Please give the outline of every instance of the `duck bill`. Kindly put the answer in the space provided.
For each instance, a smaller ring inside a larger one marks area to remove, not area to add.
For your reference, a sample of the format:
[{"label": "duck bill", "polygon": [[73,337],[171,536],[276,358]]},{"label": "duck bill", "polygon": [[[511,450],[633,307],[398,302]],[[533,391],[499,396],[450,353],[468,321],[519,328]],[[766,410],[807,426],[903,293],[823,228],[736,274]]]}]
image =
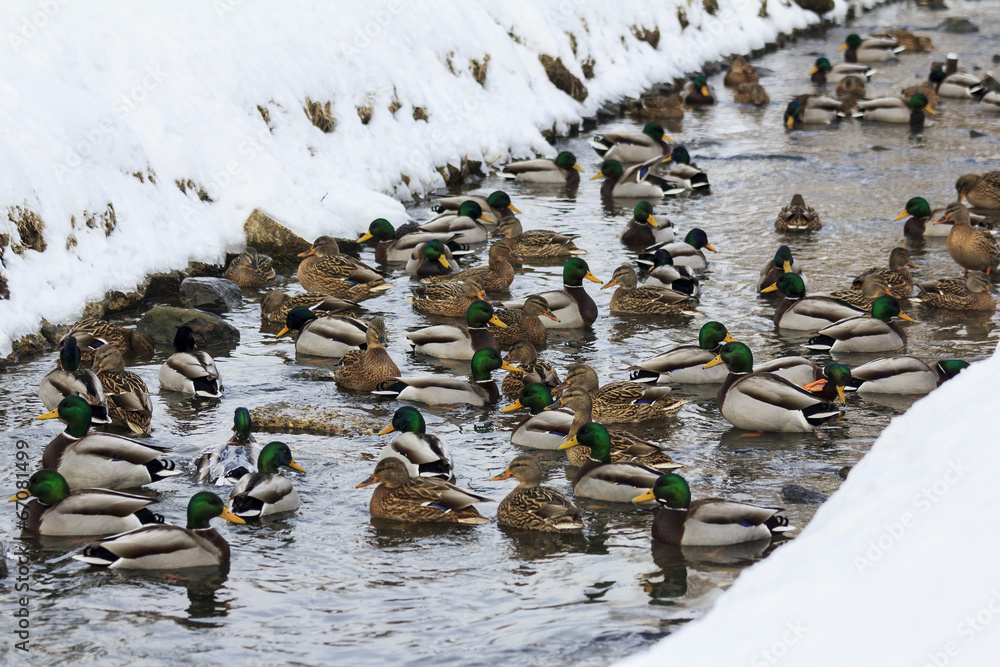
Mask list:
[{"label": "duck bill", "polygon": [[276,338],[280,338],[288,334],[290,330],[286,325],[283,329],[276,334]]},{"label": "duck bill", "polygon": [[923,108],[924,111],[932,115],[936,115],[936,112],[929,105]]},{"label": "duck bill", "polygon": [[908,262],[907,265],[910,268],[918,268],[919,265],[917,265],[911,262]]},{"label": "duck bill", "polygon": [[843,386],[837,386],[836,389],[841,405],[846,406],[846,398]]},{"label": "duck bill", "polygon": [[783,265],[783,271],[786,273],[791,273],[792,271],[792,266],[790,262],[784,260]]},{"label": "duck bill", "polygon": [[789,116],[787,120],[786,121],[786,125],[788,129],[792,129],[794,124],[794,116]]},{"label": "duck bill", "polygon": [[488,215],[484,214],[482,214],[479,219],[483,221],[491,223],[494,222]]},{"label": "duck bill", "polygon": [[504,359],[501,364],[501,369],[513,372],[523,373],[523,370],[509,363]]},{"label": "duck bill", "polygon": [[848,47],[849,46],[845,43],[838,48],[838,52],[846,50]]},{"label": "duck bill", "polygon": [[490,478],[489,481],[499,481],[513,477],[508,469],[503,472]]},{"label": "duck bill", "polygon": [[372,238],[373,238],[373,236],[370,232],[366,232],[358,239],[358,243],[362,243],[367,241]]},{"label": "duck bill", "polygon": [[377,435],[384,435],[389,433],[395,431],[394,425],[390,424],[378,432]]},{"label": "duck bill", "polygon": [[30,493],[26,489],[22,489],[15,494],[10,498],[9,498],[8,502],[18,502],[26,500],[30,497]]},{"label": "duck bill", "polygon": [[820,379],[813,382],[803,385],[803,389],[811,393],[817,393],[825,387],[827,383],[827,379]]},{"label": "duck bill", "polygon": [[551,320],[556,322],[560,322],[560,319],[556,316],[550,311],[545,312],[541,315]]},{"label": "duck bill", "polygon": [[573,169],[581,173],[584,173],[584,169],[577,164],[573,164]]},{"label": "duck bill", "polygon": [[595,276],[592,272],[588,271],[586,275],[584,276],[586,279],[596,283],[601,284],[603,281],[599,278]]},{"label": "duck bill", "polygon": [[437,261],[446,268],[450,269],[452,268],[445,255],[440,255]]},{"label": "duck bill", "polygon": [[[602,177],[603,177],[603,172],[599,170],[594,176],[589,179],[592,180],[596,180]],[[583,172],[582,168],[580,171]]]},{"label": "duck bill", "polygon": [[246,524],[245,520],[238,516],[234,514],[228,509],[225,507],[219,517],[236,524]]},{"label": "duck bill", "polygon": [[362,483],[357,484],[355,488],[360,488],[370,486],[378,481],[374,474],[365,479]]},{"label": "duck bill", "polygon": [[507,328],[507,325],[494,314],[489,321],[489,323],[500,328]]},{"label": "duck bill", "polygon": [[601,289],[603,290],[614,286],[618,284],[613,280],[611,281],[610,281],[606,284],[602,285]]},{"label": "duck bill", "polygon": [[900,311],[899,316],[900,318],[912,323],[917,321],[908,315]]},{"label": "duck bill", "polygon": [[518,209],[512,204],[509,204],[507,208],[514,213],[520,213],[522,212]]},{"label": "duck bill", "polygon": [[738,340],[734,338],[729,334],[727,333],[724,339],[723,338],[724,342],[738,342]]},{"label": "duck bill", "polygon": [[294,470],[305,473],[306,471],[303,467],[293,460],[287,465]]},{"label": "duck bill", "polygon": [[904,211],[894,218],[893,222],[901,220],[906,217],[908,216],[908,212],[904,210]]},{"label": "duck bill", "polygon": [[771,292],[776,291],[778,290],[777,283],[774,283],[766,287],[761,290],[761,293],[767,293]]},{"label": "duck bill", "polygon": [[58,414],[58,409],[54,409],[54,410],[38,416],[35,418],[38,420],[54,419],[58,419],[59,415]]},{"label": "duck bill", "polygon": [[651,489],[644,493],[632,499],[631,503],[637,503],[635,504],[643,503],[655,500],[655,496],[653,490]]},{"label": "duck bill", "polygon": [[477,298],[484,301],[487,301],[487,297],[485,291],[486,290],[482,290],[478,293],[477,294]]},{"label": "duck bill", "polygon": [[710,244],[706,243],[704,247],[709,250],[713,252],[719,252]]},{"label": "duck bill", "polygon": [[700,87],[700,91],[703,96],[707,97],[709,96],[709,92],[707,86]]},{"label": "duck bill", "polygon": [[574,437],[561,444],[557,449],[562,450],[569,449],[578,445],[579,445],[578,439],[575,435]]},{"label": "duck bill", "polygon": [[819,70],[819,68],[818,67],[814,67],[810,70],[809,75],[811,76],[818,72]]},{"label": "duck bill", "polygon": [[[947,215],[934,222],[935,225],[939,224],[943,224],[947,223],[952,224],[955,222]],[[959,201],[961,201],[961,194],[959,197]]]},{"label": "duck bill", "polygon": [[658,228],[660,226],[659,225],[656,221],[653,215],[649,215],[647,219],[648,224],[654,228]]},{"label": "duck bill", "polygon": [[297,256],[300,258],[305,258],[310,256],[314,256],[316,254],[314,248],[310,248],[307,252],[299,253]]},{"label": "duck bill", "polygon": [[519,400],[516,400],[514,403],[501,409],[500,412],[503,413],[509,413],[517,410],[522,408],[523,406]]},{"label": "duck bill", "polygon": [[721,355],[717,355],[716,357],[704,365],[703,368],[706,369],[711,368],[720,364],[724,363]]}]

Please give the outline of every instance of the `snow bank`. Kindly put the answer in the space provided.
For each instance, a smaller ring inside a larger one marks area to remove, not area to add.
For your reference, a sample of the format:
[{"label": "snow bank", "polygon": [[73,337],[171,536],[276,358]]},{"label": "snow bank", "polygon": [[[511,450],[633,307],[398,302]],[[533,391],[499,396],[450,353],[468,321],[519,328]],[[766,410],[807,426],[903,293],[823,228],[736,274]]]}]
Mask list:
[{"label": "snow bank", "polygon": [[988,425],[994,417],[984,413],[984,397],[1000,395],[1000,356],[975,364],[894,420],[837,492],[822,506],[802,535],[744,573],[704,618],[694,621],[647,652],[620,663],[620,667],[664,665],[810,665],[905,665],[935,667],[995,664],[1000,639],[1000,576],[997,571],[997,530],[992,524],[982,522],[997,504],[995,475],[1000,466],[1000,450]]},{"label": "snow bank", "polygon": [[[79,316],[86,301],[101,299],[107,290],[132,290],[148,273],[184,267],[189,260],[216,261],[243,242],[242,224],[254,208],[261,208],[307,239],[323,233],[355,235],[374,217],[405,218],[401,201],[443,185],[437,166],[554,153],[539,130],[565,131],[608,101],[697,69],[704,61],[761,47],[780,33],[818,22],[818,17],[789,1],[767,3],[767,17],[759,17],[763,0],[720,0],[713,16],[700,0],[623,3],[508,1],[282,3],[230,0],[148,3],[21,0],[6,3],[0,21],[0,180],[0,204],[11,214],[0,222],[0,297],[5,281],[11,298],[0,300],[0,357],[11,351],[11,340],[37,329],[41,316],[58,323]],[[542,54],[557,58],[589,89],[580,103],[550,84],[538,57]],[[303,111],[310,102],[334,123],[330,133],[317,128]],[[41,236],[32,240],[32,220],[16,222],[28,210],[42,220]],[[832,19],[846,15],[848,0],[838,0]]]}]

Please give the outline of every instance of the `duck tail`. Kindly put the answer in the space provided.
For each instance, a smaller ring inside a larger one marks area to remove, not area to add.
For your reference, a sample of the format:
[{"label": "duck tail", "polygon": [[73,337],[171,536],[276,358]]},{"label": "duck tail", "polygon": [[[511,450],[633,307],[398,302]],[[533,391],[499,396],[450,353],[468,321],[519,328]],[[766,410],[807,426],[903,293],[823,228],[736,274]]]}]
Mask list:
[{"label": "duck tail", "polygon": [[119,557],[107,549],[98,545],[92,545],[84,548],[82,555],[72,555],[74,559],[93,565],[107,567],[119,560]]},{"label": "duck tail", "polygon": [[629,376],[629,380],[633,382],[650,384],[654,384],[658,381],[660,374],[658,373],[642,369],[634,370]]},{"label": "duck tail", "polygon": [[145,466],[152,481],[157,481],[169,477],[181,474],[182,471],[175,468],[175,461],[168,459],[155,459],[145,464]]},{"label": "duck tail", "polygon": [[608,151],[615,145],[603,136],[598,135],[591,138],[592,139],[588,142],[590,145],[602,159]]},{"label": "duck tail", "polygon": [[133,513],[140,521],[143,525],[150,524],[162,524],[166,521],[163,515],[157,514],[147,508],[143,508]]},{"label": "duck tail", "polygon": [[811,338],[810,338],[805,346],[808,349],[823,351],[824,350],[830,350],[833,346],[836,340],[827,335],[819,334]]},{"label": "duck tail", "polygon": [[772,534],[778,534],[795,530],[794,526],[789,525],[787,517],[779,514],[773,515],[764,522],[764,525],[769,529]]},{"label": "duck tail", "polygon": [[828,403],[820,403],[802,410],[808,423],[813,426],[817,426],[831,419],[840,415],[840,410],[834,404]]},{"label": "duck tail", "polygon": [[378,384],[372,394],[383,396],[397,397],[408,385],[405,383],[395,379],[391,379],[382,382]]}]

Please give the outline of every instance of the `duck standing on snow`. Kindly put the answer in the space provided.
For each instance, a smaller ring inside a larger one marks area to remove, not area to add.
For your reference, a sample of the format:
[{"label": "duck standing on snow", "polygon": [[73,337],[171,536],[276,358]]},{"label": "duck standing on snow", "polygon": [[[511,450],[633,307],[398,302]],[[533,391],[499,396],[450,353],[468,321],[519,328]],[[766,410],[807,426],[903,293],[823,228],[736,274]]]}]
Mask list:
[{"label": "duck standing on snow", "polygon": [[583,172],[574,155],[567,151],[562,151],[553,159],[537,159],[510,163],[501,169],[499,175],[504,178],[521,182],[562,184],[573,187],[579,184],[580,178],[579,174]]},{"label": "duck standing on snow", "polygon": [[191,394],[202,397],[217,398],[221,397],[223,387],[217,367],[212,357],[203,351],[195,351],[195,342],[192,329],[186,325],[177,328],[173,344],[175,351],[160,368],[158,376],[162,390]]}]

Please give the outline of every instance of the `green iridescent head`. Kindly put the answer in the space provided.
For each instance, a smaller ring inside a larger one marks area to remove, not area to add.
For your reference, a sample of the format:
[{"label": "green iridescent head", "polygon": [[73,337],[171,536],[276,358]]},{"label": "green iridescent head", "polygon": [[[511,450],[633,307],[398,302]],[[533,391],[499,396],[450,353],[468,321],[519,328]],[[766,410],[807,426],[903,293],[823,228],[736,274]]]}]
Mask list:
[{"label": "green iridescent head", "polygon": [[[753,371],[753,358],[751,350],[745,344],[738,342],[728,342],[723,346],[717,359],[721,359],[721,363],[725,363],[730,372],[735,373],[748,373]],[[705,366],[708,367],[713,366],[720,362],[714,360]]]},{"label": "green iridescent head", "polygon": [[564,285],[574,287],[581,287],[584,279],[601,284],[602,281],[591,273],[588,265],[586,261],[578,257],[574,257],[567,260],[564,265],[563,274],[563,281]]},{"label": "green iridescent head", "polygon": [[467,200],[461,204],[458,210],[458,215],[468,217],[474,220],[482,219],[483,213],[481,206],[476,202],[472,200]]},{"label": "green iridescent head", "polygon": [[577,168],[577,160],[574,154],[568,151],[562,151],[557,156],[554,161],[557,166],[563,169],[573,169]]},{"label": "green iridescent head", "polygon": [[74,438],[82,438],[87,435],[91,423],[92,415],[91,405],[78,396],[66,396],[59,404],[57,409],[41,415],[36,419],[48,419],[57,418],[66,423],[65,433]]},{"label": "green iridescent head", "polygon": [[533,415],[538,414],[545,410],[548,406],[552,405],[554,401],[548,386],[538,382],[526,384],[520,391],[517,401],[503,411],[512,411],[521,407],[527,407]]},{"label": "green iridescent head", "polygon": [[379,218],[372,221],[369,226],[368,232],[358,239],[360,243],[366,241],[370,238],[374,238],[381,242],[387,242],[395,239],[395,230],[392,224],[387,220],[383,218]]},{"label": "green iridescent head", "polygon": [[624,173],[624,169],[620,161],[612,159],[606,160],[601,164],[599,174],[594,177],[596,179],[598,175],[610,179],[618,179],[622,177]]},{"label": "green iridescent head", "polygon": [[394,414],[391,422],[391,426],[379,432],[380,435],[395,431],[403,433],[409,432],[417,434],[425,434],[426,425],[423,416],[416,408],[409,406],[405,406],[398,409]]},{"label": "green iridescent head", "polygon": [[606,427],[595,422],[590,422],[580,427],[575,436],[561,445],[559,449],[567,449],[578,445],[587,446],[590,450],[590,458],[601,463],[611,463],[611,439]]},{"label": "green iridescent head", "polygon": [[244,520],[236,516],[226,509],[223,501],[216,494],[206,491],[195,493],[190,499],[187,509],[187,528],[191,530],[208,529],[211,518],[222,517],[234,523],[243,524]]},{"label": "green iridescent head", "polygon": [[649,202],[641,201],[634,206],[633,217],[634,221],[645,224],[655,224],[655,220],[653,217],[653,207]]},{"label": "green iridescent head", "polygon": [[663,139],[665,134],[664,129],[658,123],[650,122],[645,125],[642,131],[644,134],[658,141]]},{"label": "green iridescent head", "polygon": [[916,218],[925,218],[931,216],[931,209],[929,204],[924,198],[918,197],[914,197],[907,201],[905,208],[905,213]]},{"label": "green iridescent head", "polygon": [[275,441],[264,446],[258,456],[257,466],[260,473],[269,474],[277,474],[280,467],[286,467],[303,472],[306,472],[301,466],[294,461],[289,447],[284,443]]},{"label": "green iridescent head", "polygon": [[487,202],[490,207],[497,210],[510,209],[512,204],[510,197],[503,191],[498,190],[490,194],[487,198]]},{"label": "green iridescent head", "polygon": [[955,359],[939,360],[938,365],[942,373],[943,380],[947,380],[954,377],[964,370],[969,367],[969,363],[963,360]]},{"label": "green iridescent head", "polygon": [[725,325],[716,321],[709,321],[700,328],[699,335],[699,347],[704,350],[714,350],[720,343],[727,342],[734,342]]},{"label": "green iridescent head", "polygon": [[[43,469],[36,472],[29,478],[26,490],[28,495],[36,497],[42,505],[53,506],[71,495],[69,485],[63,476],[55,470]],[[19,496],[23,497],[24,492],[22,490],[13,500]]]},{"label": "green iridescent head", "polygon": [[484,328],[495,319],[495,311],[490,302],[482,300],[473,301],[467,310],[466,319],[468,328]]},{"label": "green iridescent head", "polygon": [[689,486],[685,479],[674,473],[667,473],[660,476],[654,483],[653,494],[657,502],[672,509],[689,509],[691,502],[691,494]]},{"label": "green iridescent head", "polygon": [[250,413],[245,407],[237,407],[234,412],[234,424],[233,429],[237,441],[244,443],[248,442],[250,438],[252,425],[252,421]]}]

